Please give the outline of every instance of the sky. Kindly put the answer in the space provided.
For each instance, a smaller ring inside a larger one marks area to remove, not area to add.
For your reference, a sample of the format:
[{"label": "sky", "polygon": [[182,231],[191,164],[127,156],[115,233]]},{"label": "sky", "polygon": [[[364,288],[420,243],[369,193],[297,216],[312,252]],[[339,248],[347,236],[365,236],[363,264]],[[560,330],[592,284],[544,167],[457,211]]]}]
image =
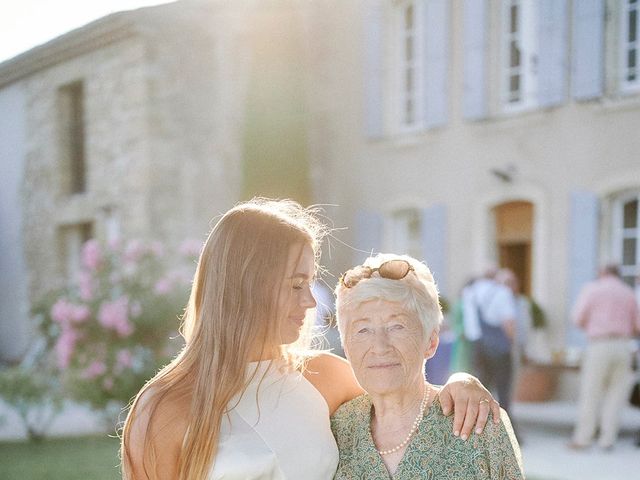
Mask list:
[{"label": "sky", "polygon": [[0,62],[4,61],[94,20],[114,12],[163,3],[168,3],[169,0],[0,0]]}]

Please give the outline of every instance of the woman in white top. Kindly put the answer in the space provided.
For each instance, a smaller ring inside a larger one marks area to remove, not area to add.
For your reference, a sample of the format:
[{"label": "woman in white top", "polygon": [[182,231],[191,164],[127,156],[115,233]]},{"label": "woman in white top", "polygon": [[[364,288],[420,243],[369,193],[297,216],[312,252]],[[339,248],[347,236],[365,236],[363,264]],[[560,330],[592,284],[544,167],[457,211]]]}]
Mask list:
[{"label": "woman in white top", "polygon": [[[341,404],[363,393],[347,361],[328,353],[310,354],[310,330],[314,322],[313,309],[316,303],[310,289],[316,273],[324,227],[309,209],[304,209],[294,202],[254,199],[231,209],[220,219],[207,238],[199,259],[188,304],[183,319],[183,334],[187,343],[180,354],[143,387],[132,403],[122,434],[122,466],[124,479],[234,480],[245,479],[308,479],[326,480],[333,477],[338,459],[336,445],[330,430],[329,417]],[[499,408],[481,384],[473,377],[462,373],[458,379],[451,379],[441,394],[444,411],[455,409],[454,430],[465,438],[474,426],[482,431],[490,406],[496,416]]]}]

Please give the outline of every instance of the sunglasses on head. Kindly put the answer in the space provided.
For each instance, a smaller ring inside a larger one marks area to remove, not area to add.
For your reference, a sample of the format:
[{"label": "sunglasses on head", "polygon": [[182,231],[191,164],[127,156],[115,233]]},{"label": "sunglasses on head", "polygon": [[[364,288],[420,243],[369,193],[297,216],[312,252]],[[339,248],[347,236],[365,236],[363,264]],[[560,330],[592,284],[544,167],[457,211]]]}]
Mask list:
[{"label": "sunglasses on head", "polygon": [[400,280],[406,277],[411,271],[415,271],[413,267],[407,260],[390,260],[383,263],[378,267],[374,268],[361,265],[351,269],[342,274],[339,281],[346,288],[351,288],[358,284],[361,280],[371,278],[373,274],[377,272],[381,278],[393,280]]}]

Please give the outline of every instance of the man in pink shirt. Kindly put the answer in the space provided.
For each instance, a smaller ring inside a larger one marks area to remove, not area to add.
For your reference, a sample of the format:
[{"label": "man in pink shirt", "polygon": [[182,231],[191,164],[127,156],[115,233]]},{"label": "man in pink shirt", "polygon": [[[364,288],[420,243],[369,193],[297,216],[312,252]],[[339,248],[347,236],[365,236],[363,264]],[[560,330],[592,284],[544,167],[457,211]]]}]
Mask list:
[{"label": "man in pink shirt", "polygon": [[620,413],[628,399],[633,380],[632,359],[635,346],[633,336],[640,334],[640,313],[633,290],[620,279],[618,268],[614,265],[608,265],[601,270],[599,278],[585,286],[579,296],[573,311],[573,319],[576,325],[585,331],[589,341],[582,363],[582,373],[578,417],[570,447],[578,449],[589,446],[595,434],[598,418],[600,421],[599,446],[606,449],[612,448],[618,436]]}]

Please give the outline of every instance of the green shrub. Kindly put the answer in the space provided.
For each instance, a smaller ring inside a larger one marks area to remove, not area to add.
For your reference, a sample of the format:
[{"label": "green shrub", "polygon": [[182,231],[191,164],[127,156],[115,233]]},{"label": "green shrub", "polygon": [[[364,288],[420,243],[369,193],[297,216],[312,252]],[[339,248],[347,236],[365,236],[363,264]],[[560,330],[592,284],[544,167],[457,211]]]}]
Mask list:
[{"label": "green shrub", "polygon": [[41,361],[29,366],[23,364],[5,369],[0,372],[0,396],[18,415],[31,441],[40,441],[45,435],[51,423],[62,408],[62,396],[58,378],[52,370]]}]

